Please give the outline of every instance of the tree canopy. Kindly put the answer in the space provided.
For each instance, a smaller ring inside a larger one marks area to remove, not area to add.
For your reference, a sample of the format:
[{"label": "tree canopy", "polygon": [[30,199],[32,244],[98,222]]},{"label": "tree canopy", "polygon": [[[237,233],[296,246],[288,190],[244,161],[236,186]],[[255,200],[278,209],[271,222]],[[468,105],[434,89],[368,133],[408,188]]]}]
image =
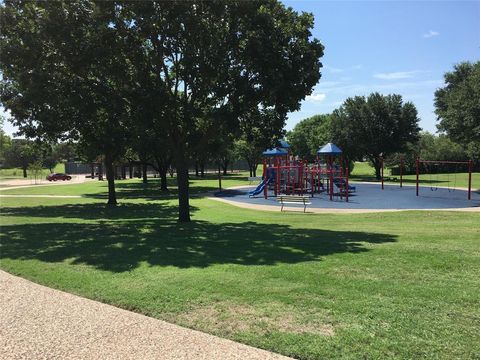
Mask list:
[{"label": "tree canopy", "polygon": [[6,108],[10,110],[20,131],[27,136],[78,140],[98,154],[104,156],[109,184],[109,203],[116,204],[113,170],[113,162],[123,155],[134,134],[138,134],[139,123],[152,124],[156,135],[167,141],[174,157],[179,191],[179,220],[189,222],[188,164],[203,141],[198,141],[201,136],[213,139],[221,135],[217,131],[221,124],[235,131],[242,127],[242,121],[249,121],[252,110],[278,114],[272,134],[283,128],[286,113],[298,109],[302,100],[319,80],[323,47],[317,39],[312,38],[313,16],[307,13],[298,13],[274,0],[236,1],[196,1],[102,2],[77,0],[53,2],[20,2],[6,0],[1,7],[0,67],[3,75],[0,97]]},{"label": "tree canopy", "polygon": [[445,86],[439,89],[435,93],[435,112],[438,118],[438,129],[445,132],[451,139],[463,145],[470,152],[470,156],[478,159],[480,151],[480,61],[475,63],[465,62],[455,65],[453,71],[444,74]]},{"label": "tree canopy", "polygon": [[334,111],[332,115],[332,136],[335,143],[340,146],[349,160],[368,158],[375,167],[377,178],[380,178],[380,156],[386,157],[391,154],[405,150],[407,144],[417,141],[420,128],[418,124],[419,120],[415,106],[409,102],[403,103],[401,96],[396,94],[384,96],[378,93],[372,93],[366,99],[363,95],[347,99],[340,108]]},{"label": "tree canopy", "polygon": [[287,138],[292,148],[292,152],[304,159],[311,161],[315,159],[317,151],[322,145],[332,141],[331,126],[331,117],[327,114],[320,115],[316,115],[301,121],[287,134]]}]

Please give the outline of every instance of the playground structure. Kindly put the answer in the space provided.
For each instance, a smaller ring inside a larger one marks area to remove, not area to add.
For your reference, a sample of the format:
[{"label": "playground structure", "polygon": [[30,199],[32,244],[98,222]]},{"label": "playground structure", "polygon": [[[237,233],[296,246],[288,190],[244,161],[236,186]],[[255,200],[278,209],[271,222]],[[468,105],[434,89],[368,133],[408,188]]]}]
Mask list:
[{"label": "playground structure", "polygon": [[349,193],[354,192],[356,188],[348,184],[348,167],[343,167],[342,151],[334,144],[328,143],[317,151],[317,156],[314,164],[309,164],[305,161],[294,158],[289,151],[289,147],[277,148],[267,150],[263,153],[264,157],[262,182],[258,185],[256,189],[250,192],[250,196],[256,196],[263,192],[264,199],[268,199],[269,191],[273,192],[273,196],[286,195],[309,195],[313,198],[314,194],[326,193],[332,201],[334,196],[338,196],[348,202]]},{"label": "playground structure", "polygon": [[[349,185],[349,171],[342,157],[342,151],[335,144],[329,143],[319,149],[315,160],[312,164],[293,156],[287,143],[283,140],[278,147],[266,150],[263,154],[263,174],[261,183],[254,190],[249,192],[249,197],[254,197],[263,194],[263,198],[287,196],[309,196],[313,198],[316,194],[326,194],[331,202],[335,198],[348,202],[350,194],[356,191],[356,186]],[[468,166],[468,188],[466,192],[468,200],[472,199],[471,189],[473,164],[471,160],[465,161],[448,161],[422,160],[418,158],[416,162],[416,194],[418,198],[420,191],[420,169],[423,165],[427,171],[433,166],[455,165],[455,172],[451,173],[447,172],[447,187],[440,194],[444,195],[456,191],[457,166]],[[400,156],[399,163],[400,188],[406,189],[403,186],[405,170],[405,159]],[[381,190],[385,190],[384,165],[384,158],[380,157]],[[435,191],[439,188],[437,182],[432,182],[433,175],[430,171],[430,190]],[[453,186],[450,182],[453,178]],[[413,189],[409,185],[407,188]]]}]

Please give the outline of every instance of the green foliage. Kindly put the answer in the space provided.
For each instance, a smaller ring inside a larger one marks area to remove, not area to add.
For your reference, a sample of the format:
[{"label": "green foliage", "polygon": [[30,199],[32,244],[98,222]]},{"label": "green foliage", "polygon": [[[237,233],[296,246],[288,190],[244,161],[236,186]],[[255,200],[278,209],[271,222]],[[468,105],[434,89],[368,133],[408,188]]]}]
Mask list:
[{"label": "green foliage", "polygon": [[11,145],[11,146],[5,154],[5,159],[4,168],[13,168],[18,167],[23,170],[23,177],[27,177],[27,170],[29,165],[34,162],[40,159],[40,154],[38,149],[32,141],[24,139],[13,139]]},{"label": "green foliage", "polygon": [[275,147],[278,141],[283,135],[283,127],[287,116],[273,109],[261,109],[255,108],[250,111],[245,113],[240,120],[240,130],[241,136],[235,143],[235,152],[241,158],[245,159],[249,166],[250,172],[250,176],[256,176],[256,170],[258,165],[261,161],[263,151],[269,148]]},{"label": "green foliage", "polygon": [[292,153],[310,161],[315,159],[317,150],[323,145],[331,141],[332,136],[331,131],[331,115],[315,115],[315,116],[302,120],[295,126],[293,130],[288,133],[287,138],[292,148]]},{"label": "green foliage", "polygon": [[446,85],[435,92],[435,112],[439,119],[438,129],[445,132],[453,140],[463,145],[469,152],[469,156],[479,159],[480,135],[480,61],[475,63],[465,62],[455,65],[453,72],[447,72],[444,76]]},{"label": "green foliage", "polygon": [[38,179],[39,180],[42,175],[43,165],[41,160],[39,159],[33,162],[28,165],[28,169],[30,173],[30,176],[35,182],[36,183]]},{"label": "green foliage", "polygon": [[385,96],[378,93],[372,93],[366,98],[362,96],[347,99],[341,107],[332,113],[332,133],[333,141],[344,151],[344,155],[350,160],[366,158],[370,160],[375,167],[377,180],[380,177],[380,156],[387,157],[396,152],[404,151],[409,143],[416,142],[419,132],[417,110],[411,102],[403,103],[401,95],[389,95]]},{"label": "green foliage", "polygon": [[[416,159],[419,158],[425,160],[454,161],[465,161],[469,158],[464,147],[454,142],[447,136],[443,134],[435,135],[428,132],[420,132],[418,142],[414,144],[408,144],[404,152],[393,154],[386,159],[385,164],[390,167],[398,168],[401,156],[404,160],[404,168],[405,173],[415,173],[416,169]],[[440,164],[430,166],[430,170],[434,169],[435,172],[465,172],[468,168],[465,166],[444,164]],[[394,174],[399,174],[396,169]]]},{"label": "green foliage", "polygon": [[[0,98],[13,115],[15,123],[26,136],[77,139],[91,159],[104,154],[110,190],[109,203],[116,204],[112,162],[123,156],[129,143],[148,143],[153,138],[167,139],[179,175],[179,219],[189,221],[188,188],[188,162],[194,157],[203,137],[215,140],[223,135],[218,129],[224,125],[234,133],[240,129],[242,121],[251,122],[253,109],[263,112],[275,112],[281,121],[261,124],[260,129],[271,137],[281,132],[287,112],[297,110],[301,102],[319,80],[323,47],[318,40],[312,37],[313,14],[298,13],[274,0],[226,2],[104,2],[79,0],[58,2],[19,2],[7,0],[0,8],[1,13],[0,66],[3,76]],[[143,135],[146,129],[154,129],[147,142]]]},{"label": "green foliage", "polygon": [[1,114],[0,117],[0,166],[3,166],[5,162],[5,157],[6,153],[8,153],[12,145],[12,139],[5,133],[3,129],[4,121],[5,120],[3,116]]}]

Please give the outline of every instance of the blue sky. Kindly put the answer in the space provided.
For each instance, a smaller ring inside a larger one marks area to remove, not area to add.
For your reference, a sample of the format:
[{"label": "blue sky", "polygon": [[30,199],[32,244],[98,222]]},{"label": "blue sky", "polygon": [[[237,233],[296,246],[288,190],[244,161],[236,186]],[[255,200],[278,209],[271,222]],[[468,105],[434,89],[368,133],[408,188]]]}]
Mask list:
[{"label": "blue sky", "polygon": [[[314,90],[312,95],[302,102],[301,110],[290,114],[286,126],[288,130],[301,120],[316,114],[328,113],[338,107],[348,96],[363,95],[376,91],[384,94],[395,93],[401,94],[405,100],[413,102],[417,107],[421,121],[419,126],[434,133],[436,120],[433,111],[433,95],[435,90],[442,85],[444,72],[451,70],[454,64],[463,61],[480,61],[480,1],[312,1],[282,1],[298,11],[312,12],[315,17],[315,26],[312,34],[320,40],[325,47],[321,80]],[[14,129],[8,122],[4,127],[7,133],[14,133]]]},{"label": "blue sky", "polygon": [[321,80],[314,90],[313,94],[304,101],[300,111],[289,114],[287,125],[288,130],[302,119],[321,113],[329,113],[340,105],[348,97],[358,95],[367,95],[372,92],[377,91],[384,94],[395,93],[401,94],[405,100],[413,102],[419,111],[420,125],[424,130],[436,132],[433,99],[435,90],[443,85],[443,74],[452,69],[453,65],[462,61],[480,61],[480,1],[283,1],[284,4],[298,11],[313,12],[315,19],[314,36],[320,40],[325,47]]}]

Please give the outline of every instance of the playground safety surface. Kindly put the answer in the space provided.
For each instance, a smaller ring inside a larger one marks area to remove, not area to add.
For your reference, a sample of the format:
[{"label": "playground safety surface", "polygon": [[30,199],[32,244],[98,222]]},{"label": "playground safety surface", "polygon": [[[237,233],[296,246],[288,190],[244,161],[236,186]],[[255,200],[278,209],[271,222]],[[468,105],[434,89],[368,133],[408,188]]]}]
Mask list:
[{"label": "playground safety surface", "polygon": [[[331,202],[327,193],[316,194],[309,200],[313,203],[307,207],[307,211],[314,212],[366,212],[412,210],[451,210],[480,211],[480,191],[471,191],[471,200],[468,200],[466,190],[437,187],[423,186],[419,187],[419,196],[417,197],[415,191],[415,186],[411,186],[385,185],[383,191],[380,184],[355,183],[356,191],[350,195],[348,203],[338,196],[334,196]],[[243,207],[264,210],[280,210],[280,206],[270,190],[268,199],[263,198],[263,193],[255,197],[249,197],[249,192],[256,187],[229,189],[215,194],[215,199]],[[303,210],[303,205],[299,207],[288,207],[287,210],[298,209]]]}]

